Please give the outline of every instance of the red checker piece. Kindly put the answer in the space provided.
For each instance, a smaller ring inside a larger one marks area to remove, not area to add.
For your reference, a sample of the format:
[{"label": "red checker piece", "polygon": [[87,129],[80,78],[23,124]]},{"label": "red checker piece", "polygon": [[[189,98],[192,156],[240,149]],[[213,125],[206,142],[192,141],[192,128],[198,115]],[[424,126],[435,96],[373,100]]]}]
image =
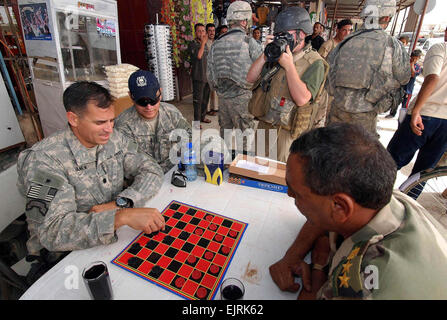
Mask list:
[{"label": "red checker piece", "polygon": [[197,258],[193,255],[192,254],[188,256],[187,261],[188,263],[193,264],[196,262]]},{"label": "red checker piece", "polygon": [[213,223],[211,223],[208,228],[213,231],[216,231],[217,229],[217,225]]},{"label": "red checker piece", "polygon": [[228,234],[229,236],[233,237],[233,238],[237,236],[238,234],[236,231],[232,230],[230,230]]},{"label": "red checker piece", "polygon": [[207,296],[208,292],[208,290],[207,289],[203,287],[199,287],[197,290],[196,294],[199,299],[203,299]]},{"label": "red checker piece", "polygon": [[209,271],[213,274],[217,274],[220,270],[220,268],[216,265],[212,264],[210,267]]},{"label": "red checker piece", "polygon": [[202,272],[201,272],[198,270],[194,270],[192,273],[191,277],[195,280],[199,280],[202,276]]},{"label": "red checker piece", "polygon": [[205,220],[210,221],[210,223],[213,219],[213,215],[208,214],[205,218]]},{"label": "red checker piece", "polygon": [[221,249],[221,251],[222,253],[227,255],[227,253],[228,255],[231,249],[230,248],[226,246],[222,246]]},{"label": "red checker piece", "polygon": [[208,260],[212,260],[214,258],[214,254],[212,252],[209,251],[205,252],[204,257],[204,258]]},{"label": "red checker piece", "polygon": [[195,234],[200,236],[201,235],[203,234],[203,229],[199,228],[196,228],[194,231]]},{"label": "red checker piece", "polygon": [[175,286],[178,288],[182,288],[184,284],[186,281],[187,280],[181,277],[178,277],[175,281]]},{"label": "red checker piece", "polygon": [[189,208],[185,206],[181,206],[177,211],[182,213],[186,213],[186,212]]},{"label": "red checker piece", "polygon": [[215,241],[220,242],[223,240],[223,236],[219,234],[216,234],[214,238]]}]

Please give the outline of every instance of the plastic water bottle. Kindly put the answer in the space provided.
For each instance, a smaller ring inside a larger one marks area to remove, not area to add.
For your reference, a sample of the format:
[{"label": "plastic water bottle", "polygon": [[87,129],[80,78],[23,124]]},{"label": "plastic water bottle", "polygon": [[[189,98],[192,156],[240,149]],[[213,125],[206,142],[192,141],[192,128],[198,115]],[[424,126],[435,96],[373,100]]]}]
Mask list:
[{"label": "plastic water bottle", "polygon": [[187,144],[187,149],[184,155],[182,163],[183,163],[185,170],[185,174],[187,178],[188,181],[193,181],[197,179],[197,170],[195,162],[196,162],[196,156],[192,146],[192,142]]}]

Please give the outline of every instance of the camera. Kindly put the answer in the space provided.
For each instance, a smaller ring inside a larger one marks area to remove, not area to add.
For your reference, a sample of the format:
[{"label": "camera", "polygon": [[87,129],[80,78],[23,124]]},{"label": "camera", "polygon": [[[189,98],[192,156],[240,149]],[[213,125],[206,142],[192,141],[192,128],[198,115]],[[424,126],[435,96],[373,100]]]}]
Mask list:
[{"label": "camera", "polygon": [[295,46],[295,41],[293,35],[287,32],[281,32],[274,35],[274,40],[265,47],[264,53],[267,59],[267,62],[273,63],[278,61],[282,53],[286,51],[286,46],[289,45],[291,52]]}]

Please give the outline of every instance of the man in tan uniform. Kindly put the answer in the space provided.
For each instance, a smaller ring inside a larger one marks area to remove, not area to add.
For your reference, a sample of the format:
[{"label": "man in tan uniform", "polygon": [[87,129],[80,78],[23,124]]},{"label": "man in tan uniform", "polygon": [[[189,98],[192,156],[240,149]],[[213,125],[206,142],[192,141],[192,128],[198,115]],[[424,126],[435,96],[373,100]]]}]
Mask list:
[{"label": "man in tan uniform", "polygon": [[[309,131],[293,142],[287,165],[286,178],[289,196],[294,198],[297,208],[307,219],[296,239],[283,258],[270,267],[270,274],[280,289],[295,292],[300,289],[293,279],[295,274],[302,276],[304,288],[298,298],[303,299],[447,299],[447,268],[447,230],[423,208],[411,198],[393,189],[396,173],[396,166],[390,155],[376,138],[360,126],[342,123]],[[307,264],[302,259],[312,249],[312,265]]]},{"label": "man in tan uniform", "polygon": [[323,43],[323,44],[318,51],[318,52],[322,57],[326,59],[331,50],[337,46],[341,41],[352,32],[352,21],[348,19],[346,19],[337,23],[337,33],[335,37]]}]

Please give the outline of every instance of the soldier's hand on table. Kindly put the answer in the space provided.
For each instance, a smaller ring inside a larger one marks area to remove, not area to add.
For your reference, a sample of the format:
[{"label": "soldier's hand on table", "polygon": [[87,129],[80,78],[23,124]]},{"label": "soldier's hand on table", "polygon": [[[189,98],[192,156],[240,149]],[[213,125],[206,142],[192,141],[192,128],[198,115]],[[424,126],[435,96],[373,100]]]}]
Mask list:
[{"label": "soldier's hand on table", "polygon": [[107,211],[117,209],[116,202],[114,201],[112,201],[107,203],[93,206],[90,210],[89,213],[95,213]]},{"label": "soldier's hand on table", "polygon": [[153,208],[127,208],[117,211],[115,218],[115,229],[117,229],[123,225],[127,225],[133,229],[140,230],[146,233],[150,233],[165,229],[165,221],[162,215],[157,209]]},{"label": "soldier's hand on table", "polygon": [[295,276],[298,275],[302,277],[302,281],[305,288],[310,291],[311,289],[310,270],[310,266],[300,259],[296,260],[292,263],[285,257],[274,264],[270,266],[269,270],[272,278],[276,285],[283,291],[297,292],[300,288],[299,284],[295,282]]},{"label": "soldier's hand on table", "polygon": [[411,117],[410,126],[413,133],[419,136],[421,136],[424,129],[424,127],[421,115],[418,113],[413,112]]}]

